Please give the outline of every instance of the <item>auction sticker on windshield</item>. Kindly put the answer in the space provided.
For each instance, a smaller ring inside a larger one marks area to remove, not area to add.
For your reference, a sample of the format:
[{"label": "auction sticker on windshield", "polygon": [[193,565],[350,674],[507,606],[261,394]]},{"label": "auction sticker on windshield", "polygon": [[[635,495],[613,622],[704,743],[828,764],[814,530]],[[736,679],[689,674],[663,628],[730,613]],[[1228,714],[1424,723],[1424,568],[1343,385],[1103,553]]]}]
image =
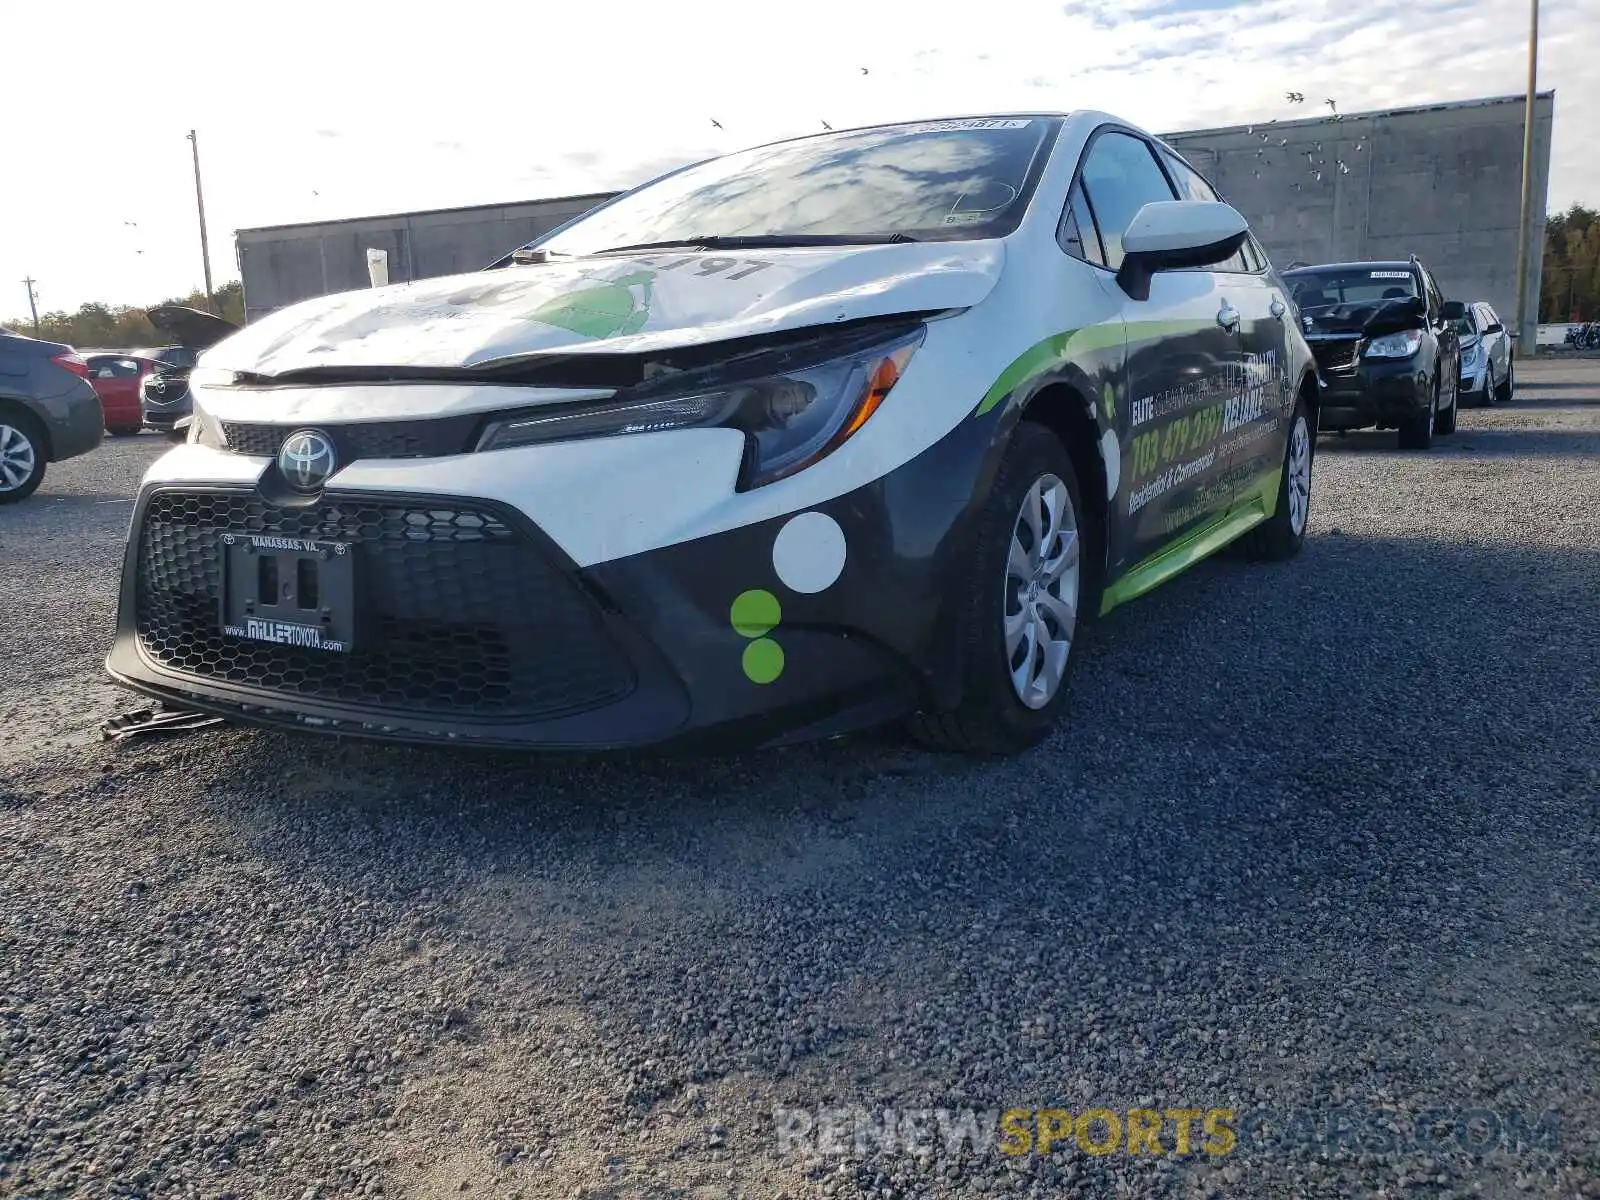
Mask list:
[{"label": "auction sticker on windshield", "polygon": [[1400,271],[1386,270],[1375,270],[1370,272],[1370,278],[1377,279],[1407,279],[1411,278],[1410,272],[1401,270]]},{"label": "auction sticker on windshield", "polygon": [[1021,129],[1028,127],[1032,122],[1025,119],[996,119],[953,120],[914,125],[903,127],[903,132],[913,133],[936,132],[968,130]]}]

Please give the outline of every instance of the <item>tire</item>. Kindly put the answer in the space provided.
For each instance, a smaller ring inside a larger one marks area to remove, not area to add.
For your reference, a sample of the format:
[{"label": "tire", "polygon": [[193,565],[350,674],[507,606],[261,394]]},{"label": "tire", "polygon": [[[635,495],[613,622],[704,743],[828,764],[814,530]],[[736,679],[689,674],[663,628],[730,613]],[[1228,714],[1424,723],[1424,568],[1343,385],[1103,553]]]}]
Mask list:
[{"label": "tire", "polygon": [[1435,420],[1435,433],[1439,436],[1447,436],[1454,433],[1456,429],[1460,403],[1459,385],[1453,385],[1451,402],[1448,409],[1438,414]]},{"label": "tire", "polygon": [[1273,515],[1253,528],[1242,541],[1246,556],[1261,561],[1281,561],[1298,554],[1303,545],[1309,518],[1315,450],[1315,434],[1304,398],[1298,401],[1291,417],[1276,505]]},{"label": "tire", "polygon": [[[961,703],[951,712],[919,713],[907,721],[909,733],[930,748],[973,755],[1012,755],[1039,743],[1055,724],[1063,707],[1082,622],[1077,615],[1088,571],[1081,551],[1088,525],[1071,457],[1059,439],[1046,427],[1024,420],[1012,435],[978,520],[967,577],[956,597],[963,683]],[[1032,530],[1042,524],[1046,547],[1060,548],[1041,557]],[[1016,650],[1008,651],[1008,624]],[[1055,534],[1050,533],[1053,503]]]},{"label": "tire", "polygon": [[1427,407],[1425,412],[1409,420],[1398,429],[1398,444],[1402,450],[1427,450],[1431,446],[1435,430],[1436,410],[1438,393],[1436,384],[1432,401]]},{"label": "tire", "polygon": [[1484,387],[1484,398],[1483,403],[1485,407],[1493,407],[1499,400],[1500,389],[1494,378],[1494,373],[1492,363],[1488,363],[1485,368]]},{"label": "tire", "polygon": [[45,436],[37,421],[29,414],[15,410],[0,410],[0,504],[20,502],[33,494],[40,485],[46,471]]},{"label": "tire", "polygon": [[1510,403],[1514,399],[1515,385],[1515,368],[1514,361],[1508,361],[1507,377],[1501,385],[1497,398],[1499,403],[1504,404]]}]

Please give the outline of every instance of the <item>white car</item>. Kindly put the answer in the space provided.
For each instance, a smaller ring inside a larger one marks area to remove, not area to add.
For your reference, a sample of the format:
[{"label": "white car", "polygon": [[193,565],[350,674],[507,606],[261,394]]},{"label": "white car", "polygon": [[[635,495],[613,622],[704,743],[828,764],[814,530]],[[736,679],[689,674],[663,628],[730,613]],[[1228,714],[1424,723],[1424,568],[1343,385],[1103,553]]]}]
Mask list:
[{"label": "white car", "polygon": [[1168,146],[1104,113],[1080,112],[937,120],[826,133],[747,150],[673,172],[564,225],[495,270],[312,299],[262,319],[207,351],[193,373],[191,438],[149,469],[131,525],[111,674],[143,692],[243,720],[394,739],[562,748],[791,740],[903,717],[930,743],[979,753],[1014,752],[1040,739],[1059,713],[1080,622],[1141,594],[1243,535],[1263,557],[1295,554],[1307,529],[1318,394],[1316,372],[1282,284],[1239,216]]},{"label": "white car", "polygon": [[1465,402],[1487,405],[1510,402],[1514,398],[1515,383],[1514,343],[1501,318],[1488,301],[1468,302],[1456,324],[1461,347],[1460,392]]}]

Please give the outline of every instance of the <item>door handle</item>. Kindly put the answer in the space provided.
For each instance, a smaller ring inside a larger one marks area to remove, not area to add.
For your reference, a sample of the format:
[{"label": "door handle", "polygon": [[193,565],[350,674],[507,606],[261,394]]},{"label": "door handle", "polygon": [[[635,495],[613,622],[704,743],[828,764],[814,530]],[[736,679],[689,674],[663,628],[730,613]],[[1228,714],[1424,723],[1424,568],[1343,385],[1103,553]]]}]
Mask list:
[{"label": "door handle", "polygon": [[1283,317],[1286,311],[1286,307],[1282,300],[1275,295],[1269,305],[1269,311],[1272,317],[1276,319]]},{"label": "door handle", "polygon": [[1225,299],[1217,314],[1217,323],[1223,328],[1230,331],[1237,330],[1240,317],[1237,311]]}]

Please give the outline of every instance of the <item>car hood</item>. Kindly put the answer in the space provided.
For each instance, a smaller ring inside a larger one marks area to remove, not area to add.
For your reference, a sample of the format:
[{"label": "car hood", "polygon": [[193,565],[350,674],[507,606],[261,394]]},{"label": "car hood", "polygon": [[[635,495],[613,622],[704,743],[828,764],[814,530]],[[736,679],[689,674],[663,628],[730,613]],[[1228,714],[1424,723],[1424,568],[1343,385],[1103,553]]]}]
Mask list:
[{"label": "car hood", "polygon": [[642,354],[845,321],[974,306],[993,290],[1005,261],[1002,241],[973,241],[765,250],[749,253],[670,252],[599,256],[519,266],[346,293],[302,302],[258,320],[206,353],[205,366],[271,376],[306,370],[353,367],[484,368],[555,353]]},{"label": "car hood", "polygon": [[1424,314],[1419,312],[1414,297],[1374,302],[1349,303],[1313,308],[1302,308],[1302,327],[1307,336],[1326,335],[1358,335],[1370,338],[1386,333],[1421,327],[1426,323]]},{"label": "car hood", "polygon": [[154,328],[171,337],[179,344],[198,351],[212,346],[238,331],[238,326],[218,316],[199,310],[176,305],[165,305],[146,310],[146,317]]}]

